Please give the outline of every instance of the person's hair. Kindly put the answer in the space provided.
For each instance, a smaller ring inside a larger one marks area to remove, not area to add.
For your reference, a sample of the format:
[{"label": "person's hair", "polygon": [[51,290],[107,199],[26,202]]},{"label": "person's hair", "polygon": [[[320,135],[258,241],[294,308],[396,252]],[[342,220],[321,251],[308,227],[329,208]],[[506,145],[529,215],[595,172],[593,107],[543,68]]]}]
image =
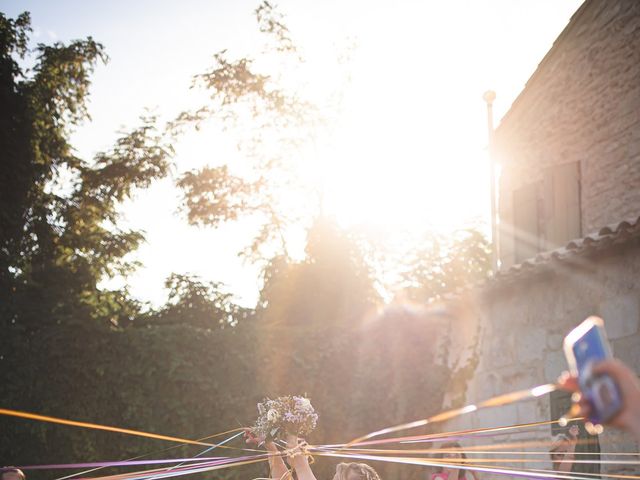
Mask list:
[{"label": "person's hair", "polygon": [[[459,442],[452,441],[454,442],[447,442],[441,445],[440,449],[457,449],[461,451],[462,447]],[[462,457],[460,458],[466,459],[467,457],[464,452],[460,451],[458,452],[450,452],[453,453],[457,453]],[[436,473],[442,473],[444,466],[437,466],[436,469]],[[443,458],[443,453],[439,453],[436,458]],[[464,474],[464,471],[461,472]]]},{"label": "person's hair", "polygon": [[336,473],[333,480],[347,480],[350,473],[355,473],[358,479],[365,480],[380,480],[380,477],[374,469],[368,465],[363,463],[341,463],[336,466]]},{"label": "person's hair", "polygon": [[26,477],[23,471],[15,467],[3,467],[1,468],[0,469],[0,480],[3,478],[6,473],[17,473],[22,480],[26,480]]}]

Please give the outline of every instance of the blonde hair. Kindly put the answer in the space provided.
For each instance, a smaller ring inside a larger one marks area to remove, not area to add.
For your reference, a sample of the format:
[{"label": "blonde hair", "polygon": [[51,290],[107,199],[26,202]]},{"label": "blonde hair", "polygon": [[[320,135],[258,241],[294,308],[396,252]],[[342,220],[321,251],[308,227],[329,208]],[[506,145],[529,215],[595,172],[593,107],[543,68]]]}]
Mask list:
[{"label": "blonde hair", "polygon": [[374,469],[368,465],[363,463],[339,463],[336,468],[336,473],[333,480],[348,480],[349,474],[352,473],[360,480],[380,480],[380,477]]}]

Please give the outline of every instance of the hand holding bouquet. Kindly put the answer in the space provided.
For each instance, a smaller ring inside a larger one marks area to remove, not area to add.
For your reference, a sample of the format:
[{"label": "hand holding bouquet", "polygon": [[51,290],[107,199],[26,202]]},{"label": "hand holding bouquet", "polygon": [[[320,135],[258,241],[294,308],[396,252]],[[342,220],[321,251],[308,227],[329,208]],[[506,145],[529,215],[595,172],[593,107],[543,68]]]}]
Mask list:
[{"label": "hand holding bouquet", "polygon": [[316,427],[318,416],[308,399],[301,396],[286,396],[273,399],[266,399],[257,405],[259,416],[251,431],[257,437],[267,439],[277,439],[286,440],[286,434],[291,435],[305,437]]}]

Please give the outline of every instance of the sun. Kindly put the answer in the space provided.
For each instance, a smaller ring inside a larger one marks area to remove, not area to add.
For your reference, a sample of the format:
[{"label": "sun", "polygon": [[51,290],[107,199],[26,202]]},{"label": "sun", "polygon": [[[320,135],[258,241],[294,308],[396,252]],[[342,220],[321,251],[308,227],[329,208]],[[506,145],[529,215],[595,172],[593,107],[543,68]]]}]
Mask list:
[{"label": "sun", "polygon": [[[452,63],[447,72],[431,71],[428,62],[411,62],[411,55],[400,54],[381,68],[379,55],[386,48],[377,43],[357,49],[349,66],[350,79],[339,92],[340,104],[331,114],[329,133],[318,137],[303,154],[299,174],[313,186],[312,190],[322,192],[323,212],[333,216],[344,226],[363,225],[414,232],[427,230],[445,232],[471,224],[488,223],[490,214],[490,180],[487,146],[486,114],[481,85],[475,90],[459,83],[469,75],[469,65]],[[326,62],[321,69],[325,78],[338,77],[335,67]],[[401,69],[410,63],[411,76]]]},{"label": "sun", "polygon": [[[419,119],[411,108],[378,110],[379,118],[371,118],[365,105],[355,104],[342,119],[336,135],[325,145],[316,148],[307,177],[312,177],[322,194],[324,212],[333,216],[344,226],[366,225],[413,232],[429,230],[444,232],[470,224],[489,220],[489,167],[487,154],[480,139],[477,144],[461,142],[460,138],[473,137],[474,132],[458,132],[460,137],[456,138],[445,131],[430,136],[427,125],[422,132],[406,125],[420,125]],[[403,117],[402,125],[391,122],[394,117]],[[481,131],[484,126],[481,122],[477,130]]]}]

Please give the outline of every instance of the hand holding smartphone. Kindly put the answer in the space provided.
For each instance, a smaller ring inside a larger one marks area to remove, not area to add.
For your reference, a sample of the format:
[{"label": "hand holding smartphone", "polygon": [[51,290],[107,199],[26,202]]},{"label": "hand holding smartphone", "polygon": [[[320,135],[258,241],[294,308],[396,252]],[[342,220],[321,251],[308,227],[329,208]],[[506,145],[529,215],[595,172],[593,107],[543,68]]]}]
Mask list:
[{"label": "hand holding smartphone", "polygon": [[571,373],[576,376],[583,396],[590,406],[590,421],[595,424],[605,423],[617,415],[621,409],[622,403],[619,388],[613,379],[607,375],[597,375],[593,373],[593,366],[597,363],[612,358],[611,350],[607,339],[603,319],[593,316],[588,318],[566,336],[564,343],[564,349]]}]

